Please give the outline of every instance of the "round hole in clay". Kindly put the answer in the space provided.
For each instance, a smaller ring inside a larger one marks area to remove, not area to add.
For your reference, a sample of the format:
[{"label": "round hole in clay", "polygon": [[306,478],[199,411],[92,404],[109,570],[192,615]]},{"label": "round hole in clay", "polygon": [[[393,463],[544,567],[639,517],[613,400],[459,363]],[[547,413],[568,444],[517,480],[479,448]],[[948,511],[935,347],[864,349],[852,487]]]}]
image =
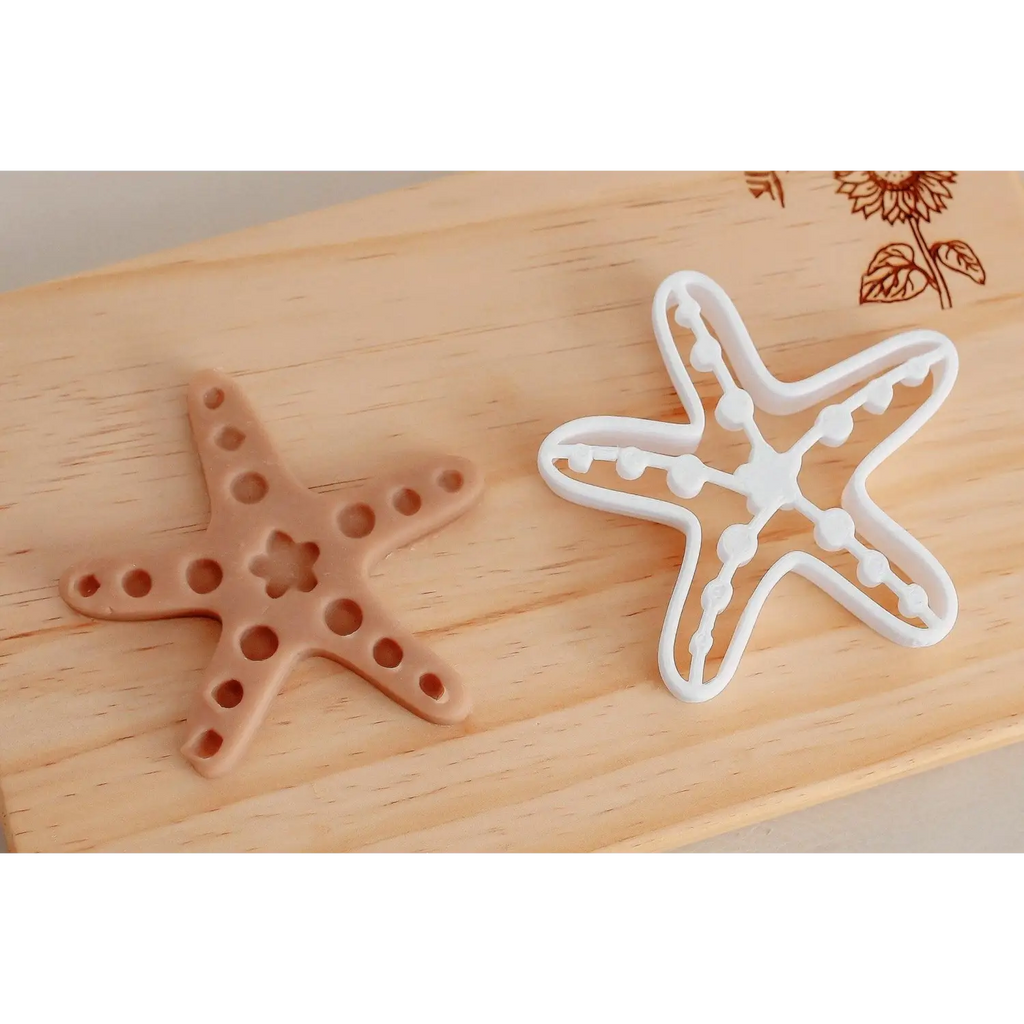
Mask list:
[{"label": "round hole in clay", "polygon": [[207,730],[200,737],[195,746],[195,755],[201,759],[207,759],[215,755],[220,749],[223,743],[223,737],[214,730]]},{"label": "round hole in clay", "polygon": [[445,696],[445,688],[439,677],[433,673],[428,673],[421,676],[419,681],[419,685],[422,692],[432,700],[439,701]]},{"label": "round hole in clay", "polygon": [[389,638],[385,638],[378,641],[373,649],[373,657],[380,666],[387,668],[396,668],[401,662],[403,658],[403,650],[397,642]]},{"label": "round hole in clay", "polygon": [[244,656],[251,661],[261,661],[266,660],[275,654],[279,645],[277,634],[269,627],[263,625],[249,628],[242,636],[240,640],[240,648]]},{"label": "round hole in clay", "polygon": [[244,693],[243,685],[237,680],[231,679],[219,684],[214,693],[214,699],[219,706],[226,709],[237,707],[241,703]]},{"label": "round hole in clay", "polygon": [[464,485],[464,477],[460,471],[452,469],[442,471],[438,478],[438,484],[444,490],[450,493],[458,492]]},{"label": "round hole in clay", "polygon": [[100,588],[100,583],[95,575],[90,574],[80,578],[77,582],[76,589],[81,596],[87,598],[93,596]]},{"label": "round hole in clay", "polygon": [[149,573],[141,569],[135,569],[126,574],[122,581],[123,590],[132,598],[141,598],[147,595],[152,587],[152,580]]},{"label": "round hole in clay", "polygon": [[420,510],[422,503],[420,496],[416,491],[408,488],[404,488],[393,495],[392,502],[397,511],[406,516],[411,516],[415,514]]},{"label": "round hole in clay", "polygon": [[189,587],[198,594],[207,594],[217,589],[223,580],[223,573],[219,564],[211,559],[199,559],[190,563],[186,572],[186,577]]},{"label": "round hole in clay", "polygon": [[218,432],[215,439],[217,445],[221,448],[227,451],[234,451],[238,449],[245,440],[245,434],[240,430],[232,426],[227,426]]},{"label": "round hole in clay", "polygon": [[224,393],[222,389],[215,387],[207,390],[203,397],[204,404],[207,408],[212,410],[218,408],[224,402]]},{"label": "round hole in clay", "polygon": [[247,472],[235,478],[231,485],[231,492],[235,499],[244,504],[255,504],[262,500],[268,492],[268,483],[262,475],[254,472]]},{"label": "round hole in clay", "polygon": [[357,539],[367,536],[375,527],[375,514],[369,505],[359,503],[347,507],[340,512],[338,519],[339,527],[346,536]]},{"label": "round hole in clay", "polygon": [[356,632],[362,624],[363,618],[362,610],[357,603],[349,599],[340,599],[331,603],[325,610],[325,623],[331,631],[340,636],[348,636]]}]

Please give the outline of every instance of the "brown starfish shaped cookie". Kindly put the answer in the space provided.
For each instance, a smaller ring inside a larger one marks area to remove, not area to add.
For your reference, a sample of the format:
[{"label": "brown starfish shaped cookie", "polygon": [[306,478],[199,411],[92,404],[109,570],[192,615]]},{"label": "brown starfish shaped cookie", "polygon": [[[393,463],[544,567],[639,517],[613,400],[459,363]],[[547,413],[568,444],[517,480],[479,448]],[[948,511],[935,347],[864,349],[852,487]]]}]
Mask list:
[{"label": "brown starfish shaped cookie", "polygon": [[221,620],[222,634],[189,716],[183,754],[205,776],[223,775],[238,763],[289,671],[304,657],[317,654],[348,666],[400,704],[429,721],[448,724],[463,720],[470,710],[469,696],[457,674],[396,622],[368,585],[367,569],[394,550],[432,532],[465,512],[481,496],[483,479],[470,462],[454,457],[425,461],[409,472],[386,474],[370,481],[356,495],[318,495],[303,487],[286,469],[241,391],[220,373],[204,372],[191,381],[188,396],[189,414],[210,497],[211,517],[206,533],[160,549],[132,550],[105,558],[89,558],[69,570],[60,581],[61,597],[76,611],[100,619],[135,620],[204,614]]}]

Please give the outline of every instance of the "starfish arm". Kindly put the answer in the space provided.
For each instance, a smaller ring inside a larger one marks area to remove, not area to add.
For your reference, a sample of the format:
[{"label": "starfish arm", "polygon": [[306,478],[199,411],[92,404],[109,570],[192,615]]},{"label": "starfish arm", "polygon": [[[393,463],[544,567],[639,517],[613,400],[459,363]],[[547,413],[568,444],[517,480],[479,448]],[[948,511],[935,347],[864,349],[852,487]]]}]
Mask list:
[{"label": "starfish arm", "polygon": [[[866,588],[885,587],[896,595],[903,618],[892,614],[847,580],[816,559],[811,567],[812,574],[799,570],[865,622],[887,637],[906,646],[930,646],[946,636],[957,619],[958,603],[952,582],[942,566],[919,541],[884,514],[868,497],[848,488],[842,503],[854,509],[854,516],[844,509],[822,510],[802,496],[794,507],[815,525],[815,541],[826,550],[847,552],[857,560],[858,581]],[[911,577],[909,584],[893,570],[890,563],[900,566]],[[917,619],[922,625],[915,625],[906,619]],[[864,543],[863,537],[869,539],[874,546]]]},{"label": "starfish arm", "polygon": [[902,425],[880,443],[865,459],[868,468],[860,470],[863,478],[892,452],[907,440],[932,416],[951,390],[958,371],[958,357],[951,343],[906,358],[884,372],[874,375],[869,382],[840,402],[823,408],[812,427],[794,443],[790,450],[802,456],[818,443],[831,447],[839,447],[847,441],[855,429],[853,414],[862,409],[877,416],[884,413],[894,399],[894,386],[903,385],[913,388],[922,385],[930,375],[935,383],[931,393]]},{"label": "starfish arm", "polygon": [[[704,702],[722,692],[734,675],[748,643],[758,616],[770,593],[785,575],[793,571],[818,587],[864,623],[886,638],[906,646],[921,647],[934,645],[947,634],[953,622],[930,617],[927,625],[915,626],[885,609],[824,562],[806,552],[793,550],[777,560],[757,584],[738,619],[717,672],[709,678],[703,678],[704,659],[710,647],[711,634],[709,627],[703,645],[694,634],[690,641],[692,658],[690,679],[682,678],[675,663],[675,648],[682,605],[674,592],[664,624],[659,655],[663,678],[671,691],[687,702]],[[676,592],[684,585],[682,572]]]},{"label": "starfish arm", "polygon": [[184,756],[202,776],[213,778],[231,771],[245,754],[277,693],[297,660],[297,651],[283,645],[268,654],[268,646],[260,647],[257,639],[247,655],[242,652],[247,649],[244,629],[226,623],[211,661],[193,700],[186,726],[186,739],[181,749]]},{"label": "starfish arm", "polygon": [[[569,422],[551,432],[539,448],[537,467],[545,482],[556,495],[581,506],[671,526],[689,535],[697,520],[690,511],[673,502],[593,484],[567,475],[555,464],[566,459],[571,469],[585,474],[594,460],[615,462],[620,476],[628,480],[637,479],[649,468],[668,472],[669,490],[679,485],[672,472],[679,454],[690,451],[699,442],[699,435],[692,426],[606,416],[597,416]],[[734,490],[733,476],[705,466],[692,456],[686,455],[697,468],[703,482],[711,481]],[[646,432],[644,436],[654,451],[625,444],[638,424]]]},{"label": "starfish arm", "polygon": [[684,507],[669,501],[627,492],[622,492],[569,477],[561,473],[552,464],[543,464],[541,470],[544,480],[556,495],[579,505],[598,510],[671,526],[689,535],[697,521],[693,513]]},{"label": "starfish arm", "polygon": [[795,382],[782,382],[769,372],[753,342],[737,309],[725,291],[713,280],[698,272],[684,271],[672,275],[663,282],[655,296],[653,321],[656,337],[669,373],[679,390],[679,373],[689,379],[668,325],[668,311],[675,307],[675,320],[699,335],[708,334],[703,319],[714,328],[742,386],[749,392],[757,406],[772,415],[786,415],[806,409],[885,372],[903,362],[922,356],[952,369],[955,378],[955,348],[947,336],[932,330],[915,330],[888,338],[820,372]]},{"label": "starfish arm", "polygon": [[700,317],[700,306],[687,289],[688,280],[684,274],[676,274],[665,280],[657,291],[653,302],[652,317],[655,336],[663,362],[692,425],[702,434],[705,424],[705,414],[701,401],[684,362],[668,321],[668,312],[670,308],[676,307],[676,323],[689,328],[696,336],[702,331],[706,334],[706,327]]},{"label": "starfish arm", "polygon": [[746,611],[741,615],[734,634],[741,637],[739,648],[734,660],[709,681],[705,679],[705,665],[713,645],[713,636],[718,618],[732,604],[734,579],[739,569],[748,564],[756,553],[760,532],[778,508],[767,506],[750,521],[729,526],[720,536],[716,554],[722,564],[717,576],[704,585],[700,598],[702,613],[698,625],[689,639],[688,648],[691,658],[688,677],[683,677],[676,663],[676,646],[681,618],[694,576],[700,547],[699,525],[695,533],[695,543],[688,532],[686,555],[666,613],[659,645],[659,664],[663,679],[672,693],[686,702],[704,702],[719,693],[730,680],[761,604],[756,605],[749,618]]},{"label": "starfish arm", "polygon": [[[694,424],[677,424],[645,419],[613,416],[593,416],[570,421],[554,429],[542,443],[538,458],[539,467],[542,473],[558,459],[569,460],[574,469],[575,457],[584,456],[589,467],[589,460],[616,461],[623,448],[634,448],[650,456],[661,457],[665,460],[695,451],[701,440],[702,428]],[[660,464],[656,458],[647,463],[652,466]]]},{"label": "starfish arm", "polygon": [[[738,618],[717,671],[713,676],[706,677],[706,658],[711,649],[715,620],[728,604],[728,597],[716,602],[723,583],[730,586],[733,574],[725,566],[719,577],[707,584],[701,596],[703,612],[700,624],[689,641],[691,660],[689,678],[682,677],[675,663],[675,650],[683,601],[673,594],[664,623],[659,649],[659,661],[663,678],[670,690],[679,698],[689,703],[700,703],[711,699],[723,691],[733,677],[748,643],[758,616],[773,587],[790,571],[796,571],[820,585],[818,576],[806,563],[813,563],[838,577],[832,570],[817,559],[803,552],[790,552],[778,560],[761,579],[753,591]],[[682,584],[682,574],[676,592]]]},{"label": "starfish arm", "polygon": [[701,530],[698,519],[691,513],[687,513],[692,520],[685,526],[686,544],[683,560],[668,606],[659,643],[658,657],[660,674],[669,691],[679,699],[693,703],[707,698],[701,696],[702,669],[691,660],[688,677],[683,676],[676,663],[675,646],[680,620],[687,602],[699,557],[701,542]]},{"label": "starfish arm", "polygon": [[460,676],[423,642],[394,622],[386,608],[366,591],[354,597],[335,600],[326,606],[323,626],[313,648],[313,653],[333,660],[351,669],[404,707],[426,720],[439,724],[453,724],[463,720],[471,709],[469,694]]},{"label": "starfish arm", "polygon": [[958,369],[958,355],[951,345],[925,366],[923,361],[911,369],[911,383],[930,371],[935,379],[932,393],[896,430],[878,444],[857,467],[843,492],[842,504],[851,514],[864,538],[902,567],[926,593],[929,606],[938,620],[929,624],[928,640],[922,640],[918,634],[898,641],[916,646],[933,644],[948,634],[955,622],[958,612],[957,595],[951,579],[941,564],[927,548],[883,511],[873,500],[867,491],[867,480],[875,468],[919,430],[945,400],[955,381]]},{"label": "starfish arm", "polygon": [[[335,518],[345,533],[346,516],[354,509],[361,514],[358,546],[365,565],[370,566],[397,549],[434,532],[465,513],[482,496],[483,476],[473,463],[463,458],[448,456],[428,459],[404,471],[393,472],[376,478],[356,495],[350,496],[338,509]],[[338,501],[334,495],[329,500]]]},{"label": "starfish arm", "polygon": [[[895,577],[889,586],[898,594],[901,611],[905,608],[907,616],[916,615],[924,625],[916,625],[887,610],[844,577],[819,559],[805,552],[794,551],[783,557],[776,566],[789,560],[784,571],[794,571],[816,585],[864,623],[886,638],[907,647],[924,647],[934,645],[948,634],[956,618],[955,592],[953,592],[953,605],[944,609],[945,614],[941,614],[928,603],[927,594],[918,584],[907,584]],[[915,601],[915,594],[920,595],[921,601]]]},{"label": "starfish arm", "polygon": [[74,610],[94,618],[116,620],[135,620],[156,619],[195,614],[214,614],[208,596],[208,561],[196,556],[194,545],[179,545],[127,550],[120,554],[87,558],[68,569],[60,580],[59,591],[64,601]]},{"label": "starfish arm", "polygon": [[306,493],[283,464],[259,418],[237,384],[228,377],[215,371],[203,371],[190,381],[187,396],[188,411],[197,450],[210,496],[212,514],[230,496],[245,505],[259,502],[268,488],[276,492],[283,483],[285,490]]}]

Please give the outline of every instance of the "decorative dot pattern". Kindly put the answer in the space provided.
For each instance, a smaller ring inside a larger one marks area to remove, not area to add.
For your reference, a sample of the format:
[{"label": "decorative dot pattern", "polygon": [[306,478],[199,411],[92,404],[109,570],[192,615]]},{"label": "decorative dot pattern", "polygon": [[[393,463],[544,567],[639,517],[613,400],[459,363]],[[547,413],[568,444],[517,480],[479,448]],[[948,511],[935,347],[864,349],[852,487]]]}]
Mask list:
[{"label": "decorative dot pattern", "polygon": [[299,485],[281,460],[257,416],[231,379],[208,371],[198,376],[189,387],[189,415],[210,494],[211,520],[204,534],[188,534],[168,546],[107,557],[88,558],[67,572],[61,582],[61,595],[74,609],[101,619],[148,619],[193,614],[216,616],[223,631],[207,672],[197,689],[181,751],[200,774],[217,777],[239,763],[271,701],[298,660],[309,655],[322,655],[345,665],[406,708],[434,723],[447,724],[463,720],[471,706],[463,679],[422,642],[402,628],[371,588],[367,571],[394,550],[440,528],[467,511],[482,494],[482,479],[472,464],[460,458],[422,459],[407,468],[388,470],[342,495],[314,493]]}]

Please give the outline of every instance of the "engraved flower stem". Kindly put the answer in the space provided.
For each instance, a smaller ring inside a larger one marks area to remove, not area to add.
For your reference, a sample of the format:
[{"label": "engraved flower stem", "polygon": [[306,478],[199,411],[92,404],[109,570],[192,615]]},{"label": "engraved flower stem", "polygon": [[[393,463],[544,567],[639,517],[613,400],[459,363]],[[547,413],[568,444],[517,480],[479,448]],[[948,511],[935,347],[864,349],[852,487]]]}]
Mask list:
[{"label": "engraved flower stem", "polygon": [[918,217],[910,217],[909,222],[915,239],[920,250],[927,269],[938,292],[942,309],[949,309],[952,305],[950,294],[945,280],[938,265],[932,256],[922,234]]}]

